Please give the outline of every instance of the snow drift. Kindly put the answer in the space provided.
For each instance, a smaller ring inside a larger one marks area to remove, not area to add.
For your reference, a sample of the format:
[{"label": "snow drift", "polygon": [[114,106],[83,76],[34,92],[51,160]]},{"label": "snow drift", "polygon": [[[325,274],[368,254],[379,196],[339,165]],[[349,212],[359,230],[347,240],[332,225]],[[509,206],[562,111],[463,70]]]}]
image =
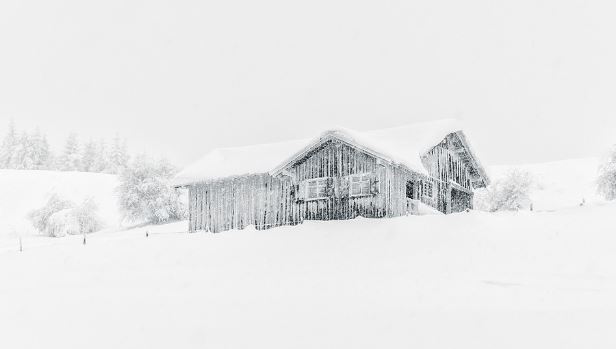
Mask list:
[{"label": "snow drift", "polygon": [[302,225],[259,231],[250,228],[218,234],[185,234],[185,223],[145,227],[130,231],[93,233],[85,247],[78,236],[51,240],[49,246],[32,246],[26,240],[24,252],[0,249],[0,292],[1,347],[18,348],[358,348],[614,348],[613,321],[616,317],[616,261],[615,246],[616,204],[579,207],[554,212],[460,213],[451,215],[402,217],[390,219],[357,219],[348,221],[308,222]]},{"label": "snow drift", "polygon": [[[260,231],[250,228],[218,234],[186,234],[187,222],[121,231],[107,231],[90,235],[86,247],[76,235],[61,239],[25,237],[23,253],[14,240],[0,240],[0,304],[0,347],[23,348],[204,348],[244,348],[248,347],[287,348],[614,348],[613,321],[616,317],[616,261],[615,246],[616,203],[602,203],[594,194],[595,158],[519,166],[536,177],[535,211],[488,213],[482,212],[323,222],[308,221],[303,225]],[[31,171],[0,171],[0,224],[23,222],[30,209],[43,204],[53,191],[77,202],[88,196],[95,196],[107,221],[116,221],[115,176]],[[508,168],[492,167],[492,174],[497,176]],[[583,196],[587,205],[578,206]]]}]

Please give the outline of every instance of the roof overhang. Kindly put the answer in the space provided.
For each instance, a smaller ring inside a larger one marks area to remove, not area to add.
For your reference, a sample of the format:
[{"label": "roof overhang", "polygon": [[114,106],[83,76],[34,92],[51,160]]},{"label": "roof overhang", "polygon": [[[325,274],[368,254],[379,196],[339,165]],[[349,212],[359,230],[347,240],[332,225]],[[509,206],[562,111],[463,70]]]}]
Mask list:
[{"label": "roof overhang", "polygon": [[386,162],[393,163],[387,156],[365,146],[360,144],[346,136],[342,133],[335,130],[331,130],[323,133],[320,137],[316,139],[294,155],[284,161],[270,172],[268,173],[273,176],[277,176],[284,173],[289,168],[299,161],[303,159],[311,152],[329,141],[335,141],[341,144],[344,144],[359,150],[375,157],[376,158]]},{"label": "roof overhang", "polygon": [[252,174],[266,174],[274,176],[291,175],[293,166],[329,142],[350,147],[376,158],[378,163],[391,165],[424,176],[429,176],[423,157],[432,149],[444,140],[450,138],[454,139],[454,145],[451,149],[457,152],[469,167],[474,188],[486,186],[490,183],[486,172],[478,160],[460,127],[454,120],[445,119],[433,122],[413,124],[394,128],[362,132],[341,128],[327,130],[311,140],[299,140],[242,147],[217,149],[209,153],[203,158],[186,168],[175,177],[173,183],[174,187],[184,187],[199,183],[209,182]]},{"label": "roof overhang", "polygon": [[[428,174],[409,168],[403,164],[398,164],[387,156],[366,146],[361,144],[345,135],[344,133],[333,130],[324,133],[301,150],[289,158],[268,173],[273,176],[284,175],[292,166],[306,157],[313,151],[329,141],[335,141],[341,144],[344,144],[371,155],[384,162],[400,166],[410,171],[425,175]],[[469,143],[464,133],[460,130],[450,134],[457,136],[462,146],[461,150],[464,154],[464,158],[468,163],[472,170],[476,174],[473,183],[473,187],[485,187],[491,183],[484,168],[478,160]]]},{"label": "roof overhang", "polygon": [[490,184],[490,180],[485,169],[477,157],[463,131],[458,131],[453,134],[458,137],[463,147],[462,151],[465,159],[471,167],[476,173],[477,178],[474,181],[474,187],[486,187]]}]

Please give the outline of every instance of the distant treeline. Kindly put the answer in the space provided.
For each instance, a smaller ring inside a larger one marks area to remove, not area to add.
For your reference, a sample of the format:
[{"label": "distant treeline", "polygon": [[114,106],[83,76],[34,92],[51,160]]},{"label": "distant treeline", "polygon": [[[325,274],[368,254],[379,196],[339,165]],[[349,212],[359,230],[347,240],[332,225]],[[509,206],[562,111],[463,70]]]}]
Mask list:
[{"label": "distant treeline", "polygon": [[63,149],[57,153],[50,148],[46,135],[37,130],[32,132],[18,131],[13,121],[9,123],[8,131],[4,137],[0,146],[0,169],[43,170],[76,171],[118,174],[128,165],[129,157],[125,138],[121,139],[116,135],[110,143],[103,140],[80,143],[76,134],[72,132],[67,138]]}]

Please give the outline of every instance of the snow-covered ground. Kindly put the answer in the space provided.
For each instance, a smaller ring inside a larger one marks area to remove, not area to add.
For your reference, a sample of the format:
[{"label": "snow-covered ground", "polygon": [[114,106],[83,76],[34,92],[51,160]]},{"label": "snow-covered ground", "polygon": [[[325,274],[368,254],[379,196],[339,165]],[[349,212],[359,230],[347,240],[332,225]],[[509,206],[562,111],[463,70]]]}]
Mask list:
[{"label": "snow-covered ground", "polygon": [[383,220],[363,219],[333,222],[309,222],[299,226],[260,231],[249,229],[218,234],[185,234],[185,223],[92,235],[84,247],[79,237],[52,239],[49,245],[26,246],[22,254],[15,249],[0,251],[0,347],[18,348],[432,348],[613,348],[616,344],[613,326],[616,320],[616,204],[605,204],[550,212],[527,212],[494,214],[475,212],[441,216],[416,216]]},{"label": "snow-covered ground", "polygon": [[531,194],[535,210],[552,210],[577,206],[584,200],[588,203],[597,203],[602,201],[598,195],[596,188],[596,179],[598,175],[598,169],[600,162],[600,158],[581,158],[515,166],[494,166],[488,167],[492,181],[500,178],[513,168],[517,168],[529,172],[536,183]]},{"label": "snow-covered ground", "polygon": [[[482,212],[329,222],[307,222],[303,225],[258,231],[251,228],[217,234],[186,234],[186,222],[121,231],[109,230],[89,236],[85,247],[80,237],[52,238],[29,236],[24,239],[24,251],[20,253],[15,239],[0,240],[0,347],[14,348],[560,348],[616,348],[616,236],[616,203],[603,203],[589,194],[597,165],[590,166],[591,159],[526,166],[543,186],[533,194],[537,209],[533,212],[499,213]],[[12,186],[5,172],[0,172],[0,182]],[[589,204],[579,207],[578,198],[582,194]],[[44,200],[33,188],[28,197]],[[579,186],[565,185],[576,178]],[[0,202],[2,210],[12,204]],[[11,179],[20,182],[29,175]],[[9,189],[3,187],[2,199]]]},{"label": "snow-covered ground", "polygon": [[[119,226],[121,215],[118,209],[115,189],[118,184],[116,175],[74,172],[32,171],[0,170],[0,239],[8,237],[13,238],[16,234],[31,235],[35,233],[27,218],[29,212],[42,206],[53,193],[78,203],[88,197],[93,197],[99,206],[99,214],[108,228],[113,229]],[[597,195],[595,182],[599,160],[595,158],[584,158],[544,163],[516,166],[531,173],[537,184],[532,193],[535,208],[539,210],[551,210],[577,206],[584,199],[589,203],[601,202]],[[513,166],[492,166],[488,169],[493,180],[501,177]]]},{"label": "snow-covered ground", "polygon": [[99,208],[99,214],[102,220],[109,229],[118,228],[121,216],[118,209],[115,189],[118,184],[116,175],[74,172],[36,171],[6,170],[0,170],[0,244],[2,239],[13,238],[18,234],[27,235],[36,234],[27,217],[30,212],[43,206],[52,195],[56,194],[66,199],[79,203],[89,197],[93,198]]}]

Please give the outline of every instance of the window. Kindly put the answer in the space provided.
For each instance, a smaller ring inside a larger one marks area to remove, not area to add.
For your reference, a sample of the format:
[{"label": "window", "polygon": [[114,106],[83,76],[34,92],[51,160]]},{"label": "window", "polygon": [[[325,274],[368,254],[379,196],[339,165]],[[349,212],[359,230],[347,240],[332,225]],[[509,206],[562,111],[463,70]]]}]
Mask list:
[{"label": "window", "polygon": [[414,199],[415,198],[414,193],[415,189],[414,191],[415,184],[411,181],[407,181],[406,188],[406,197],[410,199]]},{"label": "window", "polygon": [[354,175],[350,176],[350,192],[351,196],[355,196],[370,195],[371,193],[370,187],[371,185],[371,176],[368,174],[362,174],[358,175]]},{"label": "window", "polygon": [[433,185],[431,182],[425,181],[423,183],[423,196],[425,196],[431,198],[433,197]]},{"label": "window", "polygon": [[313,199],[326,198],[327,196],[328,178],[318,178],[316,179],[307,180],[306,187],[306,199]]}]

